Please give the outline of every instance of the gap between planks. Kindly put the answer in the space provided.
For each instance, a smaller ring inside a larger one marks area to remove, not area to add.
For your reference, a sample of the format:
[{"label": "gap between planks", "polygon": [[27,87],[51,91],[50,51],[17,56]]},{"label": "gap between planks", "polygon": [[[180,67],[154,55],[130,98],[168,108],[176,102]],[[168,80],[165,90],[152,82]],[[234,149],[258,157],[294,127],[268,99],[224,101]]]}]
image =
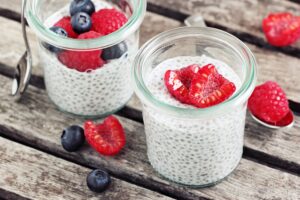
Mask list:
[{"label": "gap between planks", "polygon": [[[224,31],[228,32],[235,36],[244,42],[247,42],[255,45],[261,48],[262,48],[274,51],[278,51],[291,56],[295,57],[300,58],[300,49],[296,47],[292,46],[283,47],[283,48],[271,46],[271,45],[267,43],[265,39],[257,37],[256,36],[249,33],[235,30],[214,22],[212,21],[204,20],[207,25],[207,26],[223,30]],[[147,6],[147,10],[154,13],[173,19],[179,21],[183,23],[186,18],[191,16],[187,14],[176,10],[158,5],[155,4],[151,2],[148,2]]]},{"label": "gap between planks", "polygon": [[[217,28],[225,31],[228,32],[237,37],[241,40],[255,45],[261,48],[262,48],[274,51],[278,51],[291,56],[295,57],[300,58],[300,50],[298,47],[290,46],[282,48],[274,47],[269,44],[263,39],[249,33],[235,30],[214,22],[212,21],[205,20],[206,24],[210,27]],[[147,11],[149,11],[181,22],[183,22],[189,15],[182,12],[178,11],[152,3],[153,2],[148,2],[147,5]],[[14,11],[4,8],[0,8],[0,16],[4,17],[20,22],[21,16],[20,18],[20,14]]]},{"label": "gap between planks", "polygon": [[[127,117],[139,122],[142,122],[141,112],[139,110],[128,107],[125,107],[124,109],[117,113],[120,117],[121,116]],[[299,165],[295,167],[295,165],[294,165],[291,167],[287,165],[287,164],[291,163],[289,162],[283,161],[281,160],[267,159],[270,164],[273,164],[279,167],[284,168],[288,166],[291,169],[293,169],[292,173],[297,173],[299,172]],[[44,89],[44,85],[42,77],[34,75],[33,74],[32,81],[32,85],[34,85]],[[12,67],[4,65],[2,66],[7,66],[0,69],[4,69],[4,73],[10,77],[12,77],[13,71],[12,69],[7,69],[7,67]],[[255,156],[255,158],[264,158],[260,156],[262,152],[255,150],[253,150],[257,152],[257,154],[252,153],[250,157]],[[272,159],[275,156],[270,155]],[[286,165],[283,165],[283,163],[287,163],[286,164]],[[268,155],[270,154],[265,154]],[[298,171],[294,171],[297,170],[298,170]]]},{"label": "gap between planks", "polygon": [[296,188],[300,187],[299,177],[277,170],[272,169],[254,162],[243,159],[235,172],[224,181],[212,188],[205,188],[198,190],[177,185],[160,178],[152,169],[147,160],[145,138],[142,125],[131,121],[127,119],[118,117],[126,130],[128,142],[125,149],[118,156],[111,158],[100,156],[86,145],[77,153],[67,153],[62,149],[59,141],[60,131],[64,127],[71,123],[82,124],[81,120],[70,117],[66,115],[61,115],[49,101],[44,90],[29,86],[27,96],[22,103],[18,103],[10,102],[7,93],[10,81],[8,78],[3,77],[0,79],[1,99],[1,113],[0,117],[1,121],[0,131],[8,137],[28,143],[58,154],[66,158],[87,164],[92,167],[103,167],[119,175],[124,181],[128,179],[138,184],[150,189],[154,188],[159,191],[170,193],[177,196],[178,199],[201,199],[199,198],[235,199],[238,197],[245,199],[251,199],[258,197],[265,199],[270,199],[269,193],[275,197],[292,199],[296,195],[300,195]]},{"label": "gap between planks", "polygon": [[1,158],[0,165],[0,174],[2,178],[0,182],[1,187],[0,192],[0,197],[7,199],[23,199],[62,199],[98,199],[113,200],[117,199],[121,200],[134,199],[141,199],[145,200],[158,199],[172,199],[155,192],[112,177],[111,178],[111,183],[107,190],[100,194],[95,193],[89,190],[86,184],[86,175],[91,171],[89,168],[83,167],[67,161],[26,146],[11,141],[0,137],[0,154]]}]

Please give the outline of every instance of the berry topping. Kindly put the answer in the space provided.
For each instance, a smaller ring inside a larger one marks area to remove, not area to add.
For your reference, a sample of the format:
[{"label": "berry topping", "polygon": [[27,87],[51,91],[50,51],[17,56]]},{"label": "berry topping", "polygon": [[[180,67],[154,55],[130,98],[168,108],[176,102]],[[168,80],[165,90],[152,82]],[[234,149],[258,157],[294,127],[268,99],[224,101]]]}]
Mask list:
[{"label": "berry topping", "polygon": [[263,30],[268,41],[271,45],[276,46],[287,46],[293,44],[300,36],[300,17],[296,16],[294,16],[290,13],[273,13],[271,14],[270,14],[263,20],[262,25]]},{"label": "berry topping", "polygon": [[[51,27],[50,30],[60,36],[64,37],[68,37],[68,33],[63,28],[54,26],[55,27]],[[52,45],[46,43],[42,43],[44,47],[50,51],[51,52],[57,53],[61,51],[62,49],[56,47]]]},{"label": "berry topping", "polygon": [[93,20],[92,30],[93,30],[102,34],[103,35],[107,35],[117,30],[124,25],[127,21],[127,17],[121,12],[115,9],[102,9],[92,14],[92,22]]},{"label": "berry topping", "polygon": [[122,126],[119,121],[115,117],[111,116],[107,117],[102,124],[95,124],[91,121],[87,121],[84,126],[84,130],[86,138],[89,144],[97,151],[101,154],[106,155],[114,155],[118,153],[125,145],[126,141],[125,134]]},{"label": "berry topping", "polygon": [[54,26],[50,28],[51,31],[59,35],[60,36],[64,37],[68,37],[68,33],[63,28]]},{"label": "berry topping", "polygon": [[70,15],[72,16],[79,12],[83,12],[88,14],[89,15],[90,15],[95,12],[95,6],[91,0],[73,0],[70,5]]},{"label": "berry topping", "polygon": [[168,70],[165,74],[164,78],[165,84],[168,90],[171,94],[174,97],[178,100],[183,103],[189,104],[190,103],[189,98],[189,91],[190,83],[195,74],[199,71],[200,67],[199,65],[190,65],[190,66],[183,68],[179,70]]},{"label": "berry topping", "polygon": [[90,31],[79,35],[78,38],[79,39],[93,39],[98,38],[102,36],[101,34],[94,31]]},{"label": "berry topping", "polygon": [[283,119],[289,112],[289,108],[288,101],[284,92],[280,86],[275,82],[271,81],[268,81],[263,84],[256,87],[250,98],[249,97],[248,107],[252,114],[259,119],[267,123],[275,125]]},{"label": "berry topping", "polygon": [[77,38],[78,34],[74,32],[74,31],[71,24],[71,18],[67,16],[65,17],[64,17],[54,24],[54,27],[58,27],[62,28],[67,32],[68,36],[69,37],[73,38]]},{"label": "berry topping", "polygon": [[[104,61],[101,58],[101,56],[102,50],[93,50],[91,51],[64,51],[58,54],[58,58],[60,62],[67,66],[68,68],[75,69],[81,72],[85,72],[89,70],[94,70],[104,65]],[[79,35],[78,39],[89,39],[101,37],[102,35],[98,33],[93,31],[90,31],[83,34]]]},{"label": "berry topping", "polygon": [[72,16],[71,20],[71,24],[74,31],[79,34],[86,32],[87,32],[91,29],[92,25],[92,22],[90,17],[87,13],[81,12],[79,12]]},{"label": "berry topping", "polygon": [[107,60],[109,60],[119,58],[127,51],[127,46],[125,42],[122,42],[118,44],[103,50],[102,55],[102,59]]},{"label": "berry topping", "polygon": [[87,179],[86,178],[88,188],[92,191],[95,192],[99,193],[105,191],[109,185],[111,181],[110,176],[106,171],[100,169],[96,169],[94,170],[88,174]]},{"label": "berry topping", "polygon": [[218,73],[214,65],[208,64],[200,69],[198,73],[193,77],[190,87],[189,98],[191,103],[195,106],[199,108],[204,108],[212,106],[220,103],[224,101],[230,97],[234,93],[236,89],[235,85],[231,82]]},{"label": "berry topping", "polygon": [[66,151],[73,152],[79,149],[84,144],[85,140],[84,131],[82,127],[75,125],[73,125],[63,130],[61,137],[61,143],[63,147]]},{"label": "berry topping", "polygon": [[164,78],[166,87],[173,97],[183,103],[193,105],[199,108],[203,108],[215,105],[222,102],[230,97],[234,92],[236,88],[234,84],[228,80],[218,73],[214,65],[209,64],[203,67],[195,64],[178,70],[168,70],[165,74]]}]

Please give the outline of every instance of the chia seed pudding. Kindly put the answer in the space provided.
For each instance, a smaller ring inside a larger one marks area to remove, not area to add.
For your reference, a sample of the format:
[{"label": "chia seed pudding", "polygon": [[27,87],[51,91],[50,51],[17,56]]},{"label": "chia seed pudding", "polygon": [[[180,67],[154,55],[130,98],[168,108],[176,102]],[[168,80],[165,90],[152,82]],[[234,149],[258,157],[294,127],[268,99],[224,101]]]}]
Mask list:
[{"label": "chia seed pudding", "polygon": [[[51,100],[63,111],[84,116],[104,116],[114,112],[122,108],[130,99],[133,93],[132,87],[130,85],[130,69],[132,61],[138,49],[138,31],[126,38],[125,42],[127,47],[127,52],[125,53],[119,58],[107,61],[103,66],[94,70],[88,70],[84,72],[80,72],[74,69],[69,68],[60,62],[56,55],[50,52],[41,45],[40,46],[40,62],[43,67],[45,83],[48,94]],[[46,19],[44,23],[45,27],[50,27],[63,17],[69,14],[69,6],[66,6]],[[113,8],[112,5],[103,1],[94,1],[96,9],[97,10],[105,8]]]},{"label": "chia seed pudding", "polygon": [[[222,115],[194,119],[168,115],[158,111],[152,107],[144,105],[143,113],[147,143],[148,155],[150,161],[155,170],[165,177],[171,180],[182,184],[198,186],[203,186],[212,184],[218,182],[232,172],[238,164],[241,158],[243,150],[243,141],[245,121],[246,103],[245,103]],[[164,85],[164,73],[168,70],[176,70],[194,64],[202,66],[209,64],[214,64],[219,73],[235,84],[237,91],[241,86],[241,81],[237,74],[226,64],[218,60],[202,55],[204,56],[184,56],[176,57],[164,61],[155,67],[145,82],[151,94],[158,100],[173,106],[184,108],[196,108],[190,105],[183,104],[173,98]]]}]

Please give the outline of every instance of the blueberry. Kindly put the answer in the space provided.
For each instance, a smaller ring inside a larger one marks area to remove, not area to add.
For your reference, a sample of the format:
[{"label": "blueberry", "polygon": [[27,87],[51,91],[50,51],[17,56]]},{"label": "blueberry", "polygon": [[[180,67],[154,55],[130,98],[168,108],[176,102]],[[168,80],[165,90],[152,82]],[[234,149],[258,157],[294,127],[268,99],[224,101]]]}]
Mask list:
[{"label": "blueberry", "polygon": [[118,44],[103,50],[102,55],[101,54],[102,58],[102,59],[107,60],[109,60],[119,58],[124,54],[127,50],[128,49],[126,43],[124,42],[122,42]]},{"label": "blueberry", "polygon": [[69,152],[73,152],[79,149],[84,144],[85,140],[84,131],[82,127],[75,125],[73,125],[63,130],[61,137],[61,143],[64,149]]},{"label": "blueberry", "polygon": [[94,170],[88,174],[86,181],[87,181],[87,185],[90,190],[94,192],[98,192],[99,193],[104,191],[109,185],[111,181],[110,176],[106,171],[100,169],[96,169]]},{"label": "blueberry", "polygon": [[95,12],[95,6],[91,0],[73,0],[70,5],[70,15],[72,16],[79,12],[83,12],[88,14],[90,15]]},{"label": "blueberry", "polygon": [[79,34],[86,32],[88,32],[91,28],[92,24],[91,19],[89,15],[83,12],[79,12],[72,16],[71,20],[71,24],[74,31]]},{"label": "blueberry", "polygon": [[[64,37],[68,37],[68,34],[65,29],[64,29],[60,27],[59,27],[54,26],[50,28],[51,31],[59,35],[60,36]],[[43,41],[42,45],[51,52],[56,53],[60,52],[62,49],[56,47],[47,43],[44,43]]]}]

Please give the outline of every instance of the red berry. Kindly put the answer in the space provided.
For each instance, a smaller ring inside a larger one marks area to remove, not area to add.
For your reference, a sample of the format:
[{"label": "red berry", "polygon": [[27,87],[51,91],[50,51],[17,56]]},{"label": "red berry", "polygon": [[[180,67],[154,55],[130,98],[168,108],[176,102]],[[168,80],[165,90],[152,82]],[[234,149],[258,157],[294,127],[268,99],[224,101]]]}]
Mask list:
[{"label": "red berry", "polygon": [[63,28],[68,33],[68,37],[73,38],[77,38],[78,34],[74,32],[71,24],[71,17],[67,16],[65,17],[64,17],[54,24],[54,26]]},{"label": "red berry", "polygon": [[190,83],[194,75],[199,71],[200,67],[199,65],[190,65],[190,66],[183,68],[179,70],[169,70],[165,73],[164,80],[166,86],[168,90],[171,94],[173,96],[178,100],[183,103],[189,104],[189,99],[188,95],[189,91]]},{"label": "red berry", "polygon": [[122,126],[116,117],[110,116],[106,118],[102,124],[95,124],[91,121],[86,121],[84,127],[84,131],[86,139],[91,146],[98,152],[101,154],[106,155],[115,155],[125,146],[126,140],[124,131]]},{"label": "red berry", "polygon": [[92,14],[92,22],[93,24],[91,29],[102,34],[103,35],[107,35],[117,30],[123,26],[127,21],[128,20],[126,16],[121,12],[115,9],[102,9]]},{"label": "red berry", "polygon": [[[58,58],[60,62],[67,66],[68,68],[75,69],[81,72],[84,72],[90,70],[94,70],[104,65],[104,62],[101,57],[102,51],[103,50],[83,51],[73,51],[67,50],[58,54]],[[86,39],[97,38],[102,36],[101,34],[93,31],[89,31],[78,36],[78,39]]]},{"label": "red berry", "polygon": [[284,92],[280,86],[275,82],[271,81],[268,81],[263,84],[259,86],[257,86],[249,99],[248,103],[248,107],[251,112],[254,116],[267,123],[270,123],[275,125],[285,117],[289,112],[289,108],[288,101]]},{"label": "red berry", "polygon": [[208,64],[200,69],[198,73],[194,77],[191,83],[189,94],[190,103],[199,108],[204,108],[212,106],[220,103],[224,101],[230,97],[234,93],[236,89],[235,85],[231,82],[218,73],[214,65]]},{"label": "red berry", "polygon": [[293,44],[300,36],[300,17],[296,16],[294,16],[290,13],[284,12],[286,13],[272,13],[268,15],[264,20],[263,18],[262,26],[263,30],[268,41],[271,45],[276,46],[287,46]]},{"label": "red berry", "polygon": [[78,39],[92,39],[97,38],[103,36],[103,35],[97,32],[93,31],[91,31],[83,33],[78,36]]}]

